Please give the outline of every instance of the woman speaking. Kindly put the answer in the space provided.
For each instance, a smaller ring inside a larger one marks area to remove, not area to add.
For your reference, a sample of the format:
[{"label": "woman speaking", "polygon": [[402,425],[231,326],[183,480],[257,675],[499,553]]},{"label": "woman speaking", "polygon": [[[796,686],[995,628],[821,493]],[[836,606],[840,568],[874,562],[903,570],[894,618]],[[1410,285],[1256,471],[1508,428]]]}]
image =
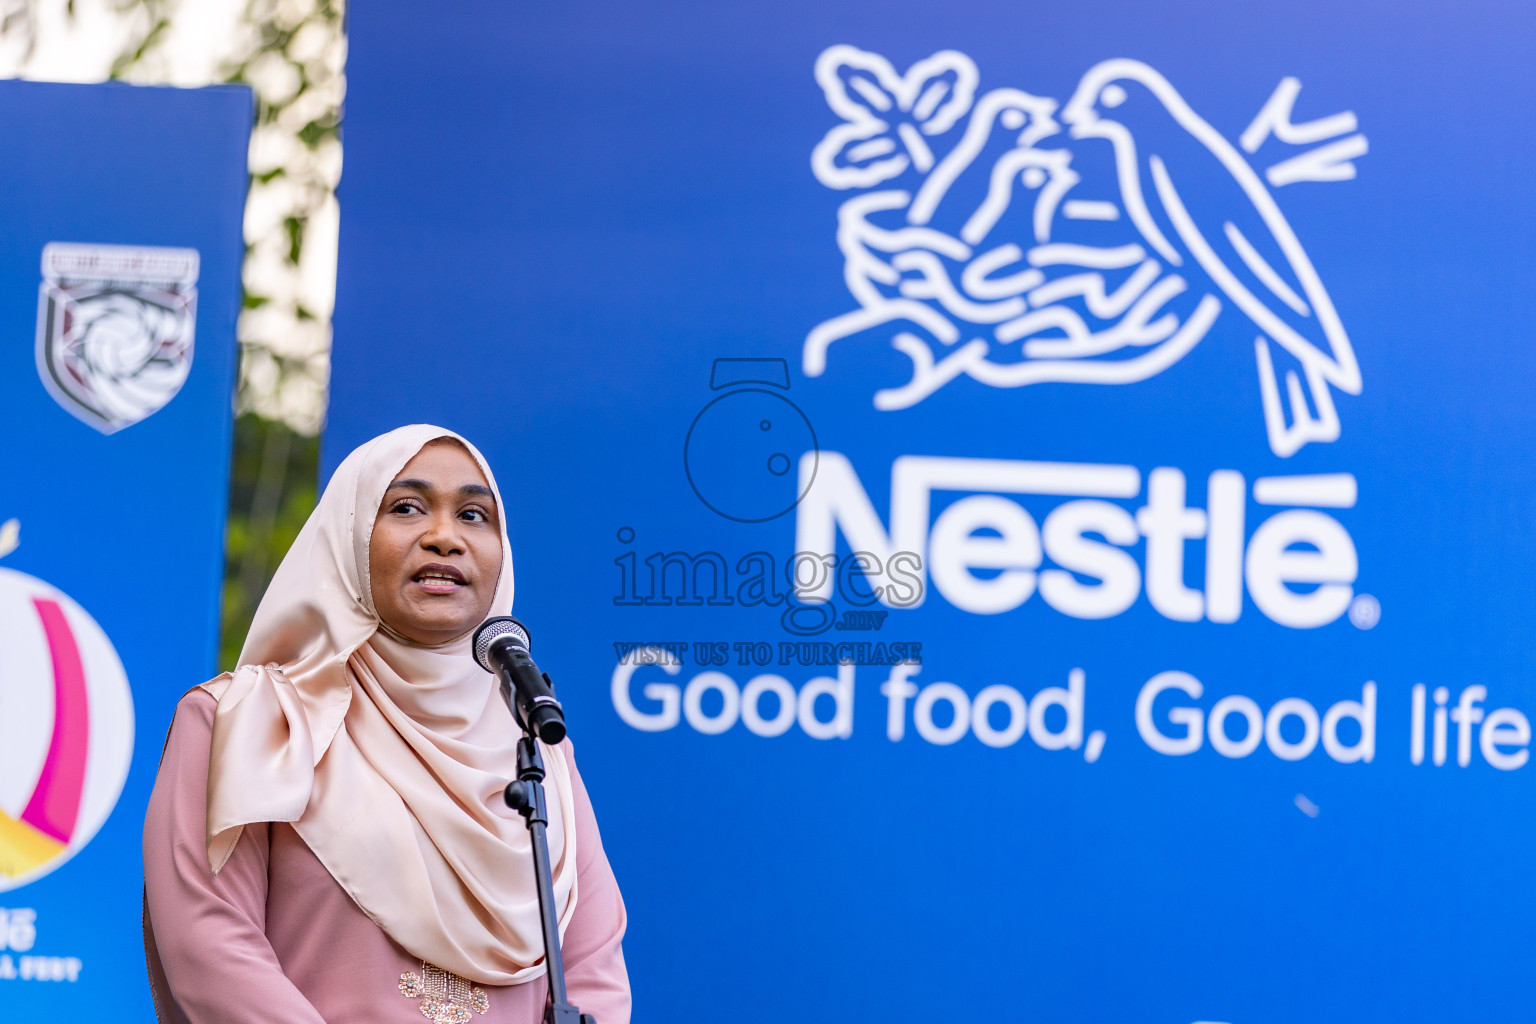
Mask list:
[{"label": "woman speaking", "polygon": [[[489,614],[512,607],[513,571],[501,497],[481,453],[451,431],[420,425],[393,430],[356,450],[340,465],[262,599],[236,670],[190,691],[179,703],[145,820],[146,948],[157,1011],[165,1024],[379,1024],[415,1020],[531,1024],[542,1021],[547,994],[539,909],[528,832],[501,792],[516,773],[517,726],[494,681],[471,657],[471,633]],[[621,947],[626,915],[568,742],[546,750],[550,858],[570,999],[602,1024],[628,1024],[631,998]]]}]

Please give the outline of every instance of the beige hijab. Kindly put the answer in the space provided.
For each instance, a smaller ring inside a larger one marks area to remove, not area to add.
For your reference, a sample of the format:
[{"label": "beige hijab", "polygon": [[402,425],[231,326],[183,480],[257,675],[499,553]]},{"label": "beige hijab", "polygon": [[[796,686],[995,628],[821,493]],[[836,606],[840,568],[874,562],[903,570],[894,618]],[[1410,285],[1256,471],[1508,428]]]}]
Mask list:
[{"label": "beige hijab", "polygon": [[[519,733],[493,679],[473,661],[469,634],[435,648],[412,644],[381,625],[371,594],[368,553],[374,519],[388,484],[429,440],[457,439],[480,464],[505,522],[505,509],[486,461],[469,442],[442,428],[415,424],[381,435],[356,450],[341,464],[279,568],[256,613],[236,671],[206,686],[219,700],[213,723],[208,792],[208,852],[215,872],[228,860],[246,823],[288,822],[357,905],[410,955],[490,986],[522,983],[544,974],[542,937],[528,833],[521,818],[502,803],[501,790],[516,775],[515,740]],[[545,748],[551,863],[562,934],[577,904],[572,782],[563,754]],[[510,610],[513,593],[512,555],[503,526],[502,565],[492,610]]]}]

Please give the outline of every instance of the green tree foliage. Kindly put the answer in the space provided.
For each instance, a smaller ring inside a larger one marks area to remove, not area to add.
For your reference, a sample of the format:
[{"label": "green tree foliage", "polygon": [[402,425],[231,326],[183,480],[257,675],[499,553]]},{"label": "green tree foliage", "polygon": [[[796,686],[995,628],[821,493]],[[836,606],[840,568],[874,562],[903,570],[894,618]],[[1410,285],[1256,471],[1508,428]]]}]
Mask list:
[{"label": "green tree foliage", "polygon": [[283,423],[248,413],[237,419],[233,457],[230,505],[226,536],[226,563],[222,594],[222,622],[219,667],[225,671],[234,667],[252,617],[276,567],[293,542],[317,501],[318,438],[299,433]]}]

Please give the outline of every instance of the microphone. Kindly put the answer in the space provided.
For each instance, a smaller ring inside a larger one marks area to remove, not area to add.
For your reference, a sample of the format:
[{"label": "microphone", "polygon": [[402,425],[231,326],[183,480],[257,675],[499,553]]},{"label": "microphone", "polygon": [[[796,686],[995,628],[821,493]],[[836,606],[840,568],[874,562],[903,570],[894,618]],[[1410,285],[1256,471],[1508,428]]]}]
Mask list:
[{"label": "microphone", "polygon": [[555,696],[549,676],[538,669],[529,652],[528,630],[515,618],[504,616],[487,619],[477,630],[473,638],[474,657],[478,664],[500,680],[504,694],[521,724],[545,743],[551,745],[559,743],[567,735],[563,710]]}]

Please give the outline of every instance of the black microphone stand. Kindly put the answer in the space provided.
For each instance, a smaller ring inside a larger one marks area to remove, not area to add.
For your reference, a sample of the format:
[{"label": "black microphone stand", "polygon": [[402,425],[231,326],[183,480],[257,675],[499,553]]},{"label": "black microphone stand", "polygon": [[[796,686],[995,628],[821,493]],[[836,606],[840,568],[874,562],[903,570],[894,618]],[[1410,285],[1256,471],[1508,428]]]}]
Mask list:
[{"label": "black microphone stand", "polygon": [[509,699],[514,715],[525,733],[518,742],[518,780],[508,784],[504,792],[506,804],[521,814],[530,833],[545,952],[546,972],[549,985],[549,997],[544,1018],[545,1024],[596,1024],[595,1018],[568,1003],[546,830],[548,815],[543,784],[545,768],[534,736],[525,717],[520,713],[515,699]]}]

